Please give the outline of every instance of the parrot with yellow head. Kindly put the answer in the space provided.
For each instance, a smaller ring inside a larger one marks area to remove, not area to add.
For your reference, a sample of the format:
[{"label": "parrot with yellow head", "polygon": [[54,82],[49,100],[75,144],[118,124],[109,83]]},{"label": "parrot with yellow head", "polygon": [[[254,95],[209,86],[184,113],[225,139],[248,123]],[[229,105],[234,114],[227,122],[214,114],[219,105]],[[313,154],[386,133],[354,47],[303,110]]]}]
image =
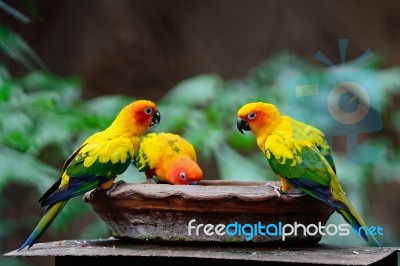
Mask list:
[{"label": "parrot with yellow head", "polygon": [[[330,148],[322,131],[312,126],[299,121],[287,116],[283,116],[275,105],[269,103],[259,102],[247,103],[239,109],[237,115],[237,128],[243,135],[243,130],[250,131],[255,135],[258,146],[265,155],[268,162],[274,173],[280,177],[281,181],[281,186],[277,192],[280,197],[280,192],[287,193],[292,189],[296,188],[313,197],[324,202],[336,209],[353,228],[357,230],[362,227],[368,228],[365,223],[350,202],[338,180],[335,167]],[[367,236],[364,230],[360,230],[362,237],[369,242],[369,236],[379,245],[378,239],[371,235]]]},{"label": "parrot with yellow head", "polygon": [[112,188],[114,179],[125,171],[130,164],[138,149],[141,137],[148,128],[160,122],[160,114],[153,102],[145,100],[139,100],[133,102],[122,109],[108,128],[103,131],[95,133],[85,140],[79,148],[72,153],[63,166],[61,175],[57,182],[45,192],[39,201],[42,207],[47,207],[46,212],[32,233],[19,249],[19,251],[26,247],[30,248],[40,237],[47,229],[66,204],[70,198],[83,194],[95,188],[108,189]]}]

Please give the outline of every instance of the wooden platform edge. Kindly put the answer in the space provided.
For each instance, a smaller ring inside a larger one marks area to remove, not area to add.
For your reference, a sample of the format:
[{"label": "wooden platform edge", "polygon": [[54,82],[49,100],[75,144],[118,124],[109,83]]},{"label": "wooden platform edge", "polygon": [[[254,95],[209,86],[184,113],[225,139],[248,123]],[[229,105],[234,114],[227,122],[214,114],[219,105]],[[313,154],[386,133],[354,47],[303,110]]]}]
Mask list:
[{"label": "wooden platform edge", "polygon": [[[255,246],[251,247],[231,246],[200,246],[166,245],[128,242],[114,239],[102,239],[100,240],[70,240],[42,243],[38,243],[28,250],[16,251],[12,251],[4,255],[5,258],[10,257],[23,257],[50,256],[58,258],[71,257],[76,257],[75,261],[81,257],[91,257],[101,259],[108,256],[115,258],[117,256],[120,258],[124,257],[153,258],[197,259],[220,260],[262,262],[268,262],[292,264],[306,263],[323,265],[397,265],[398,255],[400,251],[400,247],[363,247],[337,246],[325,244],[320,244],[310,247],[269,247]],[[390,261],[397,264],[388,263]],[[380,264],[380,261],[385,263]]]}]

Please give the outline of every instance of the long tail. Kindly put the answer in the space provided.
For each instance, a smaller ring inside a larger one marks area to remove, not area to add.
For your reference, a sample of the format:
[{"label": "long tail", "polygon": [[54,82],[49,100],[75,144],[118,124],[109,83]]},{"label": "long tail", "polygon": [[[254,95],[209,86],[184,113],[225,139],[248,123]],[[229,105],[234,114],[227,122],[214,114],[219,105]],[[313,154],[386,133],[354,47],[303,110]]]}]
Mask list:
[{"label": "long tail", "polygon": [[302,187],[301,188],[305,193],[318,199],[335,208],[337,212],[341,214],[348,223],[351,224],[354,230],[357,230],[357,234],[359,234],[362,238],[368,242],[370,242],[369,236],[375,241],[378,246],[381,246],[380,242],[371,234],[367,235],[364,230],[368,230],[368,226],[366,224],[362,219],[346,196],[339,184],[337,190],[332,195],[329,188],[319,188],[309,189]]},{"label": "long tail", "polygon": [[345,208],[340,207],[336,209],[343,217],[348,223],[352,225],[353,228],[362,238],[368,242],[370,242],[369,238],[373,239],[378,246],[381,246],[380,242],[376,239],[374,235],[368,234],[368,237],[366,232],[369,228],[355,209],[347,197],[345,193],[339,183],[336,183],[336,187],[332,190],[332,195],[335,200],[345,205]]},{"label": "long tail", "polygon": [[349,211],[338,209],[337,210],[344,218],[348,223],[352,225],[353,229],[357,231],[357,235],[358,233],[362,238],[368,242],[370,242],[369,238],[373,239],[378,246],[381,246],[380,242],[374,236],[370,234],[369,233],[368,237],[364,230],[368,230],[368,227],[354,208],[351,204],[345,204],[349,207]]},{"label": "long tail", "polygon": [[28,238],[24,243],[18,250],[19,251],[25,248],[26,247],[30,248],[40,237],[47,229],[69,200],[65,200],[65,201],[58,202],[53,205],[49,206],[44,215],[34,230]]}]

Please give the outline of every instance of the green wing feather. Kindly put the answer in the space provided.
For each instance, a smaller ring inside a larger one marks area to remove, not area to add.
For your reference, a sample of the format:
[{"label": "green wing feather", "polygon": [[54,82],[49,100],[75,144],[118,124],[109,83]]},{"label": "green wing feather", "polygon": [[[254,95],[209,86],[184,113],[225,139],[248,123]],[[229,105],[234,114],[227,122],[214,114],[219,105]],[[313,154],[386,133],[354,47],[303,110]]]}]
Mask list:
[{"label": "green wing feather", "polygon": [[[75,152],[73,156],[68,159],[65,168],[65,174],[69,177],[68,184],[58,188],[52,187],[54,191],[45,193],[46,197],[41,197],[41,205],[45,206],[80,195],[93,189],[123,173],[128,167],[132,158],[131,154],[133,153],[131,141],[128,138],[121,137],[112,139],[100,139],[85,144]],[[85,161],[90,157],[91,164],[85,166]],[[96,149],[96,147],[103,147],[100,149]]]},{"label": "green wing feather", "polygon": [[[323,201],[336,209],[344,218],[348,222],[357,230],[363,226],[367,228],[365,223],[347,198],[337,178],[334,168],[335,166],[331,155],[331,151],[325,140],[322,141],[304,137],[304,131],[295,126],[289,131],[276,131],[267,138],[265,145],[265,153],[272,170],[277,174],[285,178],[291,183],[309,195]],[[365,233],[360,234],[366,241],[370,241]],[[369,236],[379,245],[379,241],[373,236]]]},{"label": "green wing feather", "polygon": [[91,166],[87,167],[84,166],[84,161],[86,157],[85,155],[80,155],[70,164],[66,170],[67,175],[70,176],[70,181],[76,178],[85,178],[85,176],[89,176],[104,177],[108,179],[114,178],[115,176],[123,173],[128,167],[131,161],[131,157],[128,151],[126,151],[126,160],[123,162],[119,161],[114,163],[110,161],[104,162],[103,163],[98,159],[95,160]]},{"label": "green wing feather", "polygon": [[268,161],[273,171],[286,179],[295,186],[302,190],[306,193],[320,200],[321,200],[337,209],[349,210],[348,209],[347,205],[342,202],[341,198],[335,198],[331,193],[331,184],[335,184],[337,186],[337,190],[342,191],[341,185],[334,181],[336,177],[329,164],[316,147],[313,145],[310,147],[305,146],[299,152],[294,154],[294,157],[301,158],[301,162],[295,161],[295,159],[290,159],[283,163],[277,159],[271,151],[269,151],[270,155]]},{"label": "green wing feather", "polygon": [[328,143],[325,138],[325,134],[320,130],[310,125],[304,123],[300,121],[290,118],[293,135],[297,135],[302,137],[303,139],[307,139],[311,141],[317,147],[320,152],[325,158],[335,173],[336,173],[336,168],[333,159],[332,155],[332,151]]}]

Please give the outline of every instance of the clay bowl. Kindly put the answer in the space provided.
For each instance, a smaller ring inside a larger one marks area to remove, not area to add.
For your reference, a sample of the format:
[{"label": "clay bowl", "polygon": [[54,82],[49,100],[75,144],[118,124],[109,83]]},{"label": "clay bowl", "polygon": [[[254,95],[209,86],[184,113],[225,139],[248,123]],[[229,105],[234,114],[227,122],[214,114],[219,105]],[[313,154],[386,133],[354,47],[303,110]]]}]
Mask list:
[{"label": "clay bowl", "polygon": [[[110,192],[98,190],[85,194],[84,199],[91,205],[94,210],[109,227],[114,237],[122,239],[162,242],[209,244],[217,244],[294,245],[312,245],[318,243],[321,238],[321,234],[309,235],[304,235],[302,228],[298,228],[298,235],[288,235],[283,239],[279,232],[285,224],[293,225],[297,222],[306,226],[320,223],[324,226],[334,209],[308,195],[292,196],[284,195],[278,196],[269,184],[275,183],[279,186],[279,182],[249,182],[206,180],[197,185],[182,186],[178,185],[138,183],[133,184],[123,183]],[[229,226],[229,234],[223,230],[224,226]],[[261,234],[258,227],[268,226],[268,233],[266,228],[261,227]],[[285,232],[289,232],[291,228],[286,228]]]}]

